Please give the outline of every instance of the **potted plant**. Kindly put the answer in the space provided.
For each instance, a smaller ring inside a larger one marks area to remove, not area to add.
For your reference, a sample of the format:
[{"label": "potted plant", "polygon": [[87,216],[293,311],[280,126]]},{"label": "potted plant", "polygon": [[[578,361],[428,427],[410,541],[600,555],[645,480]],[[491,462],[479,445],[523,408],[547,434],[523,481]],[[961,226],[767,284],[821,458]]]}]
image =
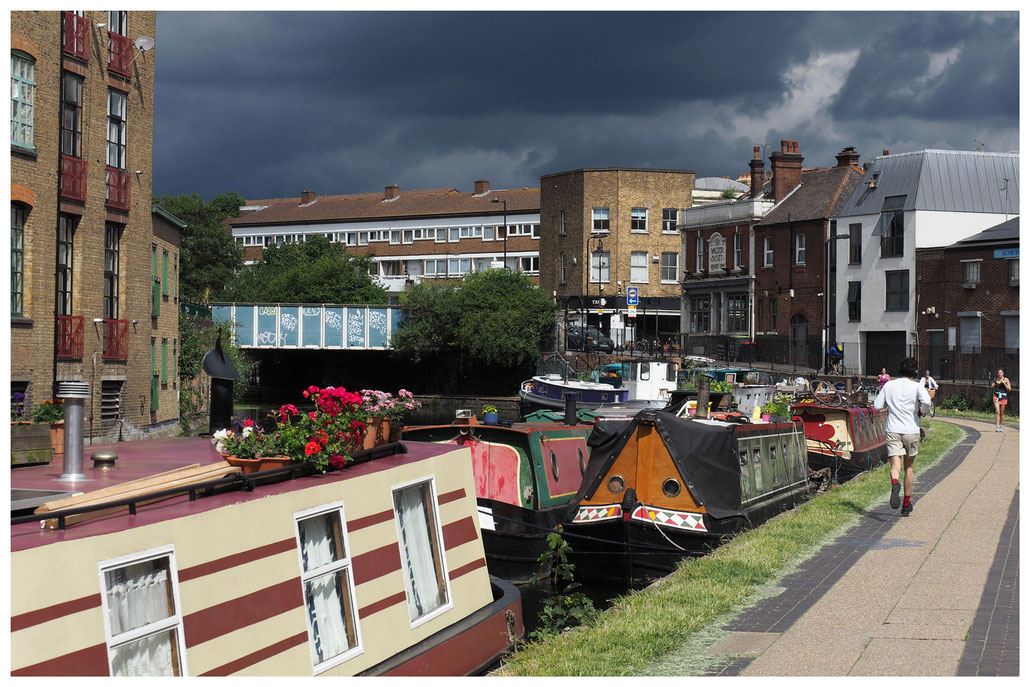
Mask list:
[{"label": "potted plant", "polygon": [[[11,465],[29,465],[48,464],[52,459],[54,453],[50,427],[34,423],[31,419],[31,414],[27,415],[24,405],[25,393],[15,391],[12,395],[11,408]],[[61,448],[63,455],[63,436]]]},{"label": "potted plant", "polygon": [[246,419],[242,424],[234,422],[233,427],[216,431],[213,435],[212,441],[225,460],[232,465],[240,467],[245,474],[283,466],[291,462],[290,457],[281,455],[275,444],[252,419]]},{"label": "potted plant", "polygon": [[309,386],[303,393],[304,398],[313,400],[315,406],[313,411],[301,412],[294,404],[284,404],[273,416],[277,424],[272,441],[278,453],[289,456],[292,461],[308,463],[323,473],[330,468],[340,469],[350,460],[350,453],[361,448],[366,432],[366,416],[361,395],[341,388]]},{"label": "potted plant", "polygon": [[32,420],[34,424],[48,425],[51,445],[55,457],[63,459],[64,449],[64,410],[62,398],[55,401],[48,400],[36,405],[32,413]]},{"label": "potted plant", "polygon": [[482,407],[482,412],[484,419],[484,423],[488,425],[496,425],[498,421],[498,412],[496,406],[491,404],[487,404]]},{"label": "potted plant", "polygon": [[363,389],[359,392],[362,399],[362,410],[367,417],[368,424],[363,447],[370,448],[399,436],[404,423],[404,418],[410,413],[422,407],[421,403],[414,399],[414,395],[406,389],[400,389],[396,396],[380,390]]},{"label": "potted plant", "polygon": [[771,422],[787,422],[790,418],[790,407],[789,405],[790,395],[777,393],[775,399],[766,403],[762,406],[763,418]]}]

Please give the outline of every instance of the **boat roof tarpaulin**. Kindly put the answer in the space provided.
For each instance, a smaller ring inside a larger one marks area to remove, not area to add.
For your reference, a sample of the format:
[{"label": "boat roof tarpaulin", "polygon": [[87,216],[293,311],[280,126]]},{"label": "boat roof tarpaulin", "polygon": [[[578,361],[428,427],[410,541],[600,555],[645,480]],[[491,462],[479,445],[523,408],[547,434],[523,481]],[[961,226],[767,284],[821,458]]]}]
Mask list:
[{"label": "boat roof tarpaulin", "polygon": [[653,423],[694,500],[704,506],[708,515],[716,519],[744,515],[741,501],[740,480],[741,476],[734,424],[708,423],[679,418],[670,413],[658,411],[643,411],[629,420],[599,422],[588,440],[591,453],[581,486],[571,504],[569,513],[575,513],[581,501],[592,496],[602,483],[603,479],[641,423]]}]

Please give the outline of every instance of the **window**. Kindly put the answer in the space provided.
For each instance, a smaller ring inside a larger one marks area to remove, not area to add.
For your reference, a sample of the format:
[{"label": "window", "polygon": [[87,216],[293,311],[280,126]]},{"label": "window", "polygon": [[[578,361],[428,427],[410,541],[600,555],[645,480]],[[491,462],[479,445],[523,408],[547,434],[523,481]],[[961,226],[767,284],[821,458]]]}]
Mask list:
[{"label": "window", "polygon": [[848,283],[848,293],[847,297],[848,307],[848,317],[849,321],[861,321],[861,281],[852,281]]},{"label": "window", "polygon": [[539,274],[539,257],[535,256],[524,256],[519,258],[519,271],[529,274]]},{"label": "window", "polygon": [[446,276],[446,260],[440,259],[431,259],[429,260],[425,260],[424,275],[428,277]]},{"label": "window", "polygon": [[531,227],[531,237],[534,239],[540,239],[541,235],[541,230],[539,224],[532,224]]},{"label": "window", "polygon": [[449,259],[448,272],[449,276],[460,276],[466,274],[471,271],[471,259],[467,258],[462,259]]},{"label": "window", "polygon": [[311,660],[316,673],[321,672],[361,653],[361,648],[351,560],[345,525],[343,502],[337,502],[323,507],[295,514],[301,570],[301,583],[307,622]]},{"label": "window", "polygon": [[168,353],[168,342],[167,338],[162,338],[161,343],[161,356],[160,379],[161,386],[167,385]]},{"label": "window", "polygon": [[957,314],[959,321],[960,352],[965,353],[978,353],[981,346],[981,322],[980,313],[976,312],[958,312]]},{"label": "window", "polygon": [[861,264],[862,260],[862,248],[861,223],[853,223],[849,225],[849,264]]},{"label": "window", "polygon": [[1009,354],[1014,354],[1018,353],[1019,345],[1019,315],[1018,311],[1002,311],[1001,314],[1004,319],[1005,327],[1005,352]]},{"label": "window", "polygon": [[560,235],[567,235],[567,213],[563,209],[560,213]]},{"label": "window", "polygon": [[156,411],[159,407],[159,388],[157,372],[157,357],[156,338],[151,337],[151,378],[150,411]]},{"label": "window", "polygon": [[963,284],[978,284],[981,280],[981,260],[968,260],[963,262]]},{"label": "window", "polygon": [[696,296],[691,298],[690,305],[691,314],[690,329],[691,333],[704,333],[710,331],[710,308],[711,300],[709,296]]},{"label": "window", "polygon": [[806,262],[806,240],[807,236],[803,233],[795,234],[795,241],[794,264],[797,265],[804,265]]},{"label": "window", "polygon": [[448,229],[448,242],[458,242],[460,238],[460,228],[453,227]]},{"label": "window", "polygon": [[567,258],[566,253],[562,252],[560,255],[560,283],[564,285],[567,281]]},{"label": "window", "polygon": [[11,204],[11,316],[22,316],[24,305],[23,301],[24,293],[24,230],[26,214],[25,208],[18,204]]},{"label": "window", "polygon": [[18,51],[12,51],[11,56],[11,144],[22,147],[29,148],[34,148],[34,93],[35,89],[34,72],[35,60],[25,53]]},{"label": "window", "polygon": [[908,270],[899,270],[885,272],[886,280],[886,302],[885,309],[888,311],[909,311],[909,274]]},{"label": "window", "polygon": [[678,215],[677,209],[671,208],[665,208],[663,211],[663,222],[662,229],[663,233],[676,233],[677,229],[676,230]]},{"label": "window", "polygon": [[362,231],[358,233],[358,246],[367,246],[369,242],[369,231]]},{"label": "window", "polygon": [[176,567],[173,547],[167,547],[102,562],[99,566],[108,660],[112,676],[180,676],[186,674],[184,637]]},{"label": "window", "polygon": [[679,273],[679,252],[663,252],[661,255],[661,282],[674,282],[678,281]]},{"label": "window", "polygon": [[777,325],[778,303],[776,299],[772,298],[769,302],[769,329],[774,332],[777,331]]},{"label": "window", "polygon": [[61,214],[58,219],[57,256],[57,286],[57,315],[72,315],[73,245],[75,220],[72,216]]},{"label": "window", "polygon": [[483,226],[483,241],[493,241],[495,234],[495,226]]},{"label": "window", "polygon": [[747,316],[747,296],[744,294],[736,294],[727,296],[727,328],[729,332],[746,332],[748,329]]},{"label": "window", "polygon": [[1010,283],[1018,284],[1019,280],[1019,258],[1008,259],[1008,278]]},{"label": "window", "polygon": [[766,267],[773,267],[773,240],[772,236],[766,236],[763,240],[763,247],[764,251],[763,266]]},{"label": "window", "polygon": [[162,286],[162,296],[168,296],[168,259],[169,255],[167,250],[162,250],[162,276],[161,280]]},{"label": "window", "polygon": [[110,88],[108,100],[107,154],[107,165],[114,168],[121,169],[126,169],[126,94]]},{"label": "window", "polygon": [[646,283],[649,281],[648,266],[648,253],[645,251],[633,251],[631,254],[631,282],[638,283]]},{"label": "window", "polygon": [[592,208],[592,232],[610,232],[610,227],[609,208],[606,207]]},{"label": "window", "polygon": [[648,212],[647,208],[631,208],[631,231],[646,233],[648,230],[647,222],[648,218]]},{"label": "window", "polygon": [[735,233],[733,236],[733,268],[738,269],[742,268],[743,258],[742,260],[743,250],[743,234],[739,233]]},{"label": "window", "polygon": [[703,266],[704,242],[703,236],[698,235],[695,242],[695,250],[696,254],[695,259],[695,273],[701,273]]},{"label": "window", "polygon": [[885,198],[881,214],[876,231],[880,237],[880,258],[899,257],[904,254],[904,216],[903,207],[907,196],[889,196]]},{"label": "window", "polygon": [[410,619],[413,625],[420,624],[450,607],[442,540],[432,480],[396,488],[393,492],[394,511],[396,518],[402,570]]},{"label": "window", "polygon": [[81,153],[82,79],[70,73],[64,73],[62,79],[61,126],[61,153],[72,157],[81,158]]},{"label": "window", "polygon": [[610,253],[607,251],[594,251],[591,255],[591,277],[590,281],[595,283],[602,282],[606,283],[610,281],[609,269],[610,261]]},{"label": "window", "polygon": [[161,290],[160,275],[157,268],[157,246],[152,243],[152,317],[157,317],[160,313],[160,307],[161,299],[160,292]]},{"label": "window", "polygon": [[401,245],[401,230],[391,230],[390,233],[389,243],[392,245]]},{"label": "window", "polygon": [[103,305],[103,317],[107,319],[118,319],[119,309],[119,293],[120,241],[123,225],[107,222],[105,226],[104,284]]},{"label": "window", "polygon": [[124,36],[127,36],[127,11],[109,11],[108,24],[108,31]]}]

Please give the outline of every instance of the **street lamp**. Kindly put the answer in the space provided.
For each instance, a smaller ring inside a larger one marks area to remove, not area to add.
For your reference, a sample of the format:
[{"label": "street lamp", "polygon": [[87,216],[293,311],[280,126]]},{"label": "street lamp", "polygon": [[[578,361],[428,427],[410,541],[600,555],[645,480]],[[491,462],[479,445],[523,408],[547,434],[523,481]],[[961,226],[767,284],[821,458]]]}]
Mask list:
[{"label": "street lamp", "polygon": [[493,198],[490,203],[502,203],[503,207],[504,253],[504,262],[505,268],[508,268],[507,259],[507,237],[506,206],[506,199]]},{"label": "street lamp", "polygon": [[[824,253],[825,257],[826,285],[823,293],[824,307],[823,345],[824,367],[824,373],[827,372],[826,367],[826,358],[829,347],[829,341],[830,299],[829,301],[831,272],[830,265],[830,252],[829,248],[831,241],[846,239],[850,240],[850,234],[830,234],[825,242],[825,249]],[[834,254],[836,265],[836,250]]]}]

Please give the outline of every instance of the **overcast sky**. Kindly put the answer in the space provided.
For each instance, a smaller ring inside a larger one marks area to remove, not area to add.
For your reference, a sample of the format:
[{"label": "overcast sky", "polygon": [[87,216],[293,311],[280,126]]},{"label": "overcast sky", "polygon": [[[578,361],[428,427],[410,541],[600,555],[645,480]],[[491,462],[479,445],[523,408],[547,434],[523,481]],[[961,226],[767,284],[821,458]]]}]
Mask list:
[{"label": "overcast sky", "polygon": [[249,199],[299,196],[304,189],[330,194],[378,191],[391,183],[407,189],[452,188],[470,192],[475,179],[489,179],[493,188],[538,187],[540,175],[584,167],[619,166],[694,170],[699,177],[745,174],[755,143],[777,151],[781,139],[797,140],[806,166],[830,166],[843,146],[855,146],[865,163],[886,149],[895,153],[930,148],[1011,152],[1019,149],[1019,30],[1017,13],[939,12],[842,13],[674,12],[157,12],[154,193],[177,195],[197,192],[207,199],[232,190]]}]

